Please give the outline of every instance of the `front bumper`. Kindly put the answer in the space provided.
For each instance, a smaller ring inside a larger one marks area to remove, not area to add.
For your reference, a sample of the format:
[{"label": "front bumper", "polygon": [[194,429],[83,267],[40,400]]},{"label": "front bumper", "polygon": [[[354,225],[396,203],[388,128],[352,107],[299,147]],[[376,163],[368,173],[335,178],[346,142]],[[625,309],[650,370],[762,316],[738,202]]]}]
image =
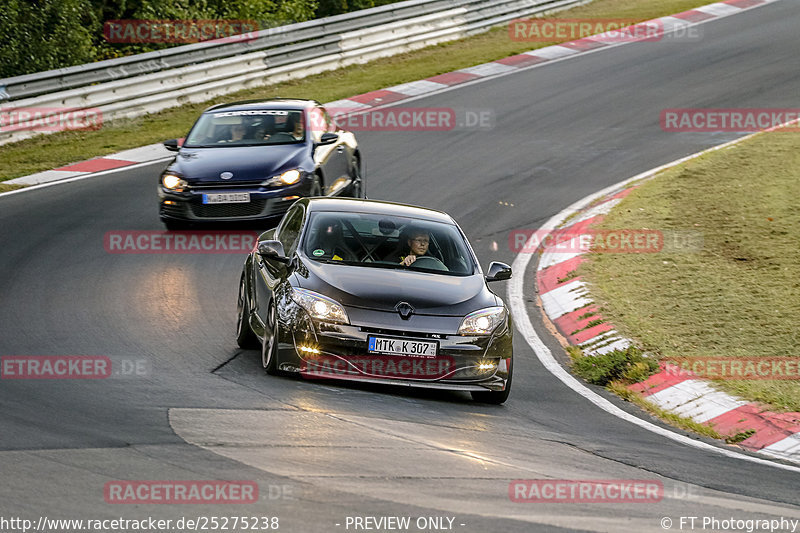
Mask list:
[{"label": "front bumper", "polygon": [[[457,329],[461,317],[415,317],[418,321],[417,325],[404,329],[355,323],[350,325],[333,324],[313,320],[302,311],[297,313],[283,340],[285,353],[279,359],[281,369],[299,372],[306,378],[352,380],[357,381],[440,389],[470,391],[504,391],[510,374],[512,351],[512,329],[509,321],[491,336],[465,336],[453,334]],[[371,336],[377,336],[438,342],[438,354],[432,357],[420,357],[369,353],[367,339]],[[418,328],[428,324],[428,331]]]},{"label": "front bumper", "polygon": [[[296,185],[270,190],[263,188],[211,188],[193,189],[183,192],[169,191],[160,186],[158,187],[159,201],[159,214],[162,220],[176,220],[197,222],[206,221],[237,221],[256,220],[282,216],[297,199],[308,195],[308,184],[301,183]],[[235,203],[203,204],[203,194],[228,193],[250,193],[250,203]]]}]

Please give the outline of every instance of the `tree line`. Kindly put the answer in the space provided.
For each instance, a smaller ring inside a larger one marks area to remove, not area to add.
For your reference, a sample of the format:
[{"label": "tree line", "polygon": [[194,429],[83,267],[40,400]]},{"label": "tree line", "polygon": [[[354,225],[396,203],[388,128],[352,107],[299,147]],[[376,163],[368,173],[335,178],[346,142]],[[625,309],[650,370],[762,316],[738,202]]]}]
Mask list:
[{"label": "tree line", "polygon": [[108,25],[113,21],[201,21],[222,20],[255,21],[261,29],[343,13],[390,3],[398,0],[174,0],[167,2],[160,0],[0,0],[0,78],[4,78],[109,59],[181,45],[186,42],[129,42],[115,42],[109,38]]}]

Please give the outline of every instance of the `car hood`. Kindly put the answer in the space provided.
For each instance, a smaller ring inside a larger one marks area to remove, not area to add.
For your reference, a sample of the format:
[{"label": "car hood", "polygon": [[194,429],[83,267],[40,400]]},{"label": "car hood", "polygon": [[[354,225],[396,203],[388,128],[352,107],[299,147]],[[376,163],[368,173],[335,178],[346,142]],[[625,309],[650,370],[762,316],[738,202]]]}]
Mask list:
[{"label": "car hood", "polygon": [[489,290],[482,275],[462,276],[451,276],[406,270],[331,264],[305,260],[304,276],[298,276],[300,286],[333,298],[344,305],[369,309],[394,312],[397,303],[406,302],[413,306],[417,315],[433,315],[462,316],[481,308],[498,305],[496,297]]},{"label": "car hood", "polygon": [[[286,144],[279,145],[209,148],[182,148],[170,169],[181,174],[189,183],[220,183],[264,180],[288,169],[302,167],[308,153],[308,147],[304,144]],[[220,174],[224,172],[229,172],[234,175],[228,180],[222,180]]]}]

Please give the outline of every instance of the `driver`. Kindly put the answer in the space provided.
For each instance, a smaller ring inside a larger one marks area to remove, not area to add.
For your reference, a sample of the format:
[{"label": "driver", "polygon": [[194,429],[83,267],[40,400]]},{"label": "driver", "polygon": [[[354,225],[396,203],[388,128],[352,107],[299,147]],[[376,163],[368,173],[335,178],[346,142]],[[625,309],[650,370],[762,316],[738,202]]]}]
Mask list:
[{"label": "driver", "polygon": [[289,117],[289,124],[290,134],[294,140],[299,141],[304,139],[304,132],[303,117],[301,113],[292,113]]},{"label": "driver", "polygon": [[426,255],[429,249],[430,237],[427,231],[420,229],[413,229],[408,234],[408,245],[410,250],[409,254],[401,258],[400,265],[409,266],[415,262],[418,257]]}]

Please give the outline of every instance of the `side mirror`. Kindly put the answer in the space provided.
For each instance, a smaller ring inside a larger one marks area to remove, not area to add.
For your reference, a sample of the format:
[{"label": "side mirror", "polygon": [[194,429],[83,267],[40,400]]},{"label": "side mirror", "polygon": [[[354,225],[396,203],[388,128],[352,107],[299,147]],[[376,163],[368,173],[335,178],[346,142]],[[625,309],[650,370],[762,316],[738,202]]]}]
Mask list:
[{"label": "side mirror", "polygon": [[257,247],[258,254],[267,259],[271,259],[285,264],[289,263],[290,259],[284,255],[284,249],[282,243],[276,240],[266,240],[258,242],[258,249]]},{"label": "side mirror", "polygon": [[494,261],[489,264],[488,272],[485,278],[487,282],[507,280],[512,277],[512,270],[510,266],[504,263]]},{"label": "side mirror", "polygon": [[339,139],[339,135],[334,133],[323,133],[321,137],[319,142],[315,143],[318,145],[326,145],[336,143]]},{"label": "side mirror", "polygon": [[165,148],[170,151],[176,152],[180,150],[180,147],[177,139],[169,139],[171,140],[167,140],[162,143]]}]

